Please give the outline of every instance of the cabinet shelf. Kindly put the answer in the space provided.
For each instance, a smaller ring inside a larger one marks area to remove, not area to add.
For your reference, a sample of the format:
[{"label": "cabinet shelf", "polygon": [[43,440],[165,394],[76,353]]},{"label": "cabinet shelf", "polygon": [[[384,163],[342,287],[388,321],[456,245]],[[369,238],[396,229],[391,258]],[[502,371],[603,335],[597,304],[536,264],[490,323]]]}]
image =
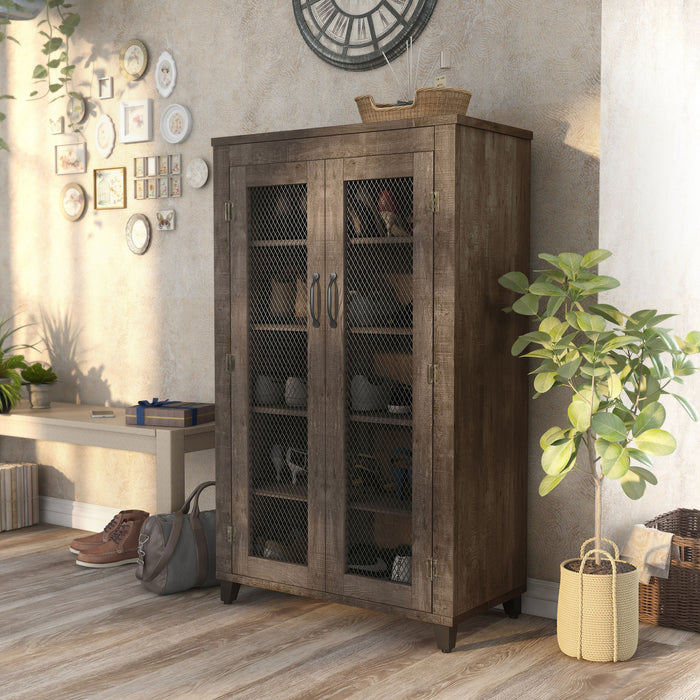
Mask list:
[{"label": "cabinet shelf", "polygon": [[257,496],[302,502],[306,502],[308,498],[307,495],[307,485],[304,483],[293,484],[289,483],[278,483],[273,482],[253,487],[253,494]]},{"label": "cabinet shelf", "polygon": [[378,494],[363,494],[357,497],[350,496],[348,500],[348,507],[353,510],[356,510],[375,513],[381,513],[409,518],[412,516],[411,505],[410,500],[403,503],[397,503],[396,497]]},{"label": "cabinet shelf", "polygon": [[387,412],[369,412],[367,413],[351,413],[349,417],[351,422],[400,426],[410,428],[412,427],[412,413],[400,414],[391,414]]},{"label": "cabinet shelf", "polygon": [[396,335],[409,337],[413,335],[413,329],[409,327],[397,327],[387,326],[385,327],[353,326],[348,328],[350,333],[360,335]]},{"label": "cabinet shelf", "polygon": [[292,416],[306,418],[307,414],[306,408],[296,408],[283,405],[253,405],[250,410],[254,413],[272,415]]}]

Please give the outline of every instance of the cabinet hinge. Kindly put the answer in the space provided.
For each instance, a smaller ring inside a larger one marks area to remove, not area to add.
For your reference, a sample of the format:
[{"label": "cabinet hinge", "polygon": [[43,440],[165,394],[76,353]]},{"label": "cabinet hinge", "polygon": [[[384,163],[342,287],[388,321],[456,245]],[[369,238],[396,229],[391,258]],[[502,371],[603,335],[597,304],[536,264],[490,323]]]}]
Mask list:
[{"label": "cabinet hinge", "polygon": [[231,354],[226,354],[226,368],[228,372],[233,372],[235,368],[235,359],[233,355]]},{"label": "cabinet hinge", "polygon": [[437,384],[437,366],[438,368],[437,362],[433,364],[427,364],[427,384]]},{"label": "cabinet hinge", "polygon": [[233,527],[232,525],[228,525],[226,530],[227,542],[230,546],[233,542]]},{"label": "cabinet hinge", "polygon": [[430,202],[429,206],[432,213],[436,213],[439,212],[439,191],[433,191],[430,195]]},{"label": "cabinet hinge", "polygon": [[432,581],[437,578],[437,560],[432,558],[426,559],[426,575],[428,580]]},{"label": "cabinet hinge", "polygon": [[225,221],[230,222],[232,219],[233,204],[231,200],[224,201],[224,215]]}]

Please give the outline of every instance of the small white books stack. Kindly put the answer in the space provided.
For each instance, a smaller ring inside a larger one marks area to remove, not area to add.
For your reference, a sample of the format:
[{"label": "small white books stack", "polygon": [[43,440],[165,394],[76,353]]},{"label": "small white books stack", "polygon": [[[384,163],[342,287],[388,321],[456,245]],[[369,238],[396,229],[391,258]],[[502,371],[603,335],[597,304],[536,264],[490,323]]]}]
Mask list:
[{"label": "small white books stack", "polygon": [[38,469],[38,465],[34,463],[0,463],[0,531],[12,530],[33,525],[39,523]]}]

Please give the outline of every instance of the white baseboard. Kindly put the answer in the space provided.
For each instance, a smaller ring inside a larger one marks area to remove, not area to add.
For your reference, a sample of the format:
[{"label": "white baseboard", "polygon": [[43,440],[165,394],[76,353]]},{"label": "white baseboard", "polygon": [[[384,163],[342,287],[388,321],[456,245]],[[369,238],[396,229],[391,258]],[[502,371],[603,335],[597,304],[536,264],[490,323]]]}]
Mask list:
[{"label": "white baseboard", "polygon": [[527,591],[522,598],[522,613],[553,619],[556,619],[559,584],[554,582],[543,580],[527,578]]},{"label": "white baseboard", "polygon": [[[116,513],[115,509],[107,507],[51,497],[40,496],[40,522],[96,532],[100,532]],[[553,619],[556,619],[558,594],[558,584],[550,581],[527,578],[527,591],[522,597],[522,613]]]},{"label": "white baseboard", "polygon": [[100,532],[118,511],[118,509],[45,496],[39,496],[40,522],[84,530],[95,532]]}]

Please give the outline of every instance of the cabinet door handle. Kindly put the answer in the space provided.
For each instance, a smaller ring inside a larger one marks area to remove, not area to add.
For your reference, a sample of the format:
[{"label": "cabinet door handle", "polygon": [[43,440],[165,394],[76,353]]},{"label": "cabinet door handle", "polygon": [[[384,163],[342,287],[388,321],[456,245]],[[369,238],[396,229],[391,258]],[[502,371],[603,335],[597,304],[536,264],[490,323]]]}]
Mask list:
[{"label": "cabinet door handle", "polygon": [[[334,307],[332,299],[332,288],[336,282],[337,278],[337,273],[330,273],[330,277],[327,289],[327,310],[331,329],[337,327],[337,307],[334,315]],[[336,294],[336,301],[337,299],[337,292]]]},{"label": "cabinet door handle", "polygon": [[316,286],[320,287],[320,277],[319,273],[313,273],[311,287],[310,285],[309,304],[310,312],[312,320],[312,326],[316,328],[320,327],[320,323],[315,311],[316,304],[315,303],[315,288]]}]

